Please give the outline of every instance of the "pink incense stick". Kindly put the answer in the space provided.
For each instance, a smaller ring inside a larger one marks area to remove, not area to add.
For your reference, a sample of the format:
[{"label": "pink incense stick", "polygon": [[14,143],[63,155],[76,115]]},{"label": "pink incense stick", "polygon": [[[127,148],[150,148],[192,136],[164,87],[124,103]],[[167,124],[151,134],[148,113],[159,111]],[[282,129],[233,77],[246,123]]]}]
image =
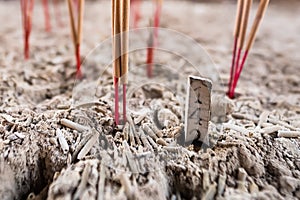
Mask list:
[{"label": "pink incense stick", "polygon": [[127,102],[126,99],[127,98],[126,95],[126,86],[128,85],[124,84],[123,85],[123,120],[125,124],[127,120],[126,113],[127,113],[126,106],[127,106],[126,103]]},{"label": "pink incense stick", "polygon": [[43,0],[44,15],[45,17],[45,28],[46,32],[50,32],[51,31],[50,16],[49,9],[48,0]]},{"label": "pink incense stick", "polygon": [[239,39],[240,33],[241,24],[242,16],[243,12],[244,0],[238,0],[236,15],[235,25],[234,30],[234,42],[232,54],[232,61],[230,73],[230,77],[228,86],[228,90],[227,94],[230,98],[234,98],[231,95],[231,90],[233,82],[234,77],[236,72],[235,65],[236,67],[236,59],[237,47]]},{"label": "pink incense stick", "polygon": [[53,4],[55,13],[56,22],[59,27],[62,27],[63,25],[61,18],[61,14],[58,0],[53,0]]},{"label": "pink incense stick", "polygon": [[131,5],[132,14],[133,18],[133,28],[137,28],[138,26],[139,21],[141,17],[140,10],[141,4],[141,0],[132,0]]},{"label": "pink incense stick", "polygon": [[119,124],[119,118],[120,120],[119,111],[119,93],[118,89],[119,90],[118,86],[119,82],[119,78],[115,77],[114,76],[114,81],[115,97],[115,122],[118,126]]}]

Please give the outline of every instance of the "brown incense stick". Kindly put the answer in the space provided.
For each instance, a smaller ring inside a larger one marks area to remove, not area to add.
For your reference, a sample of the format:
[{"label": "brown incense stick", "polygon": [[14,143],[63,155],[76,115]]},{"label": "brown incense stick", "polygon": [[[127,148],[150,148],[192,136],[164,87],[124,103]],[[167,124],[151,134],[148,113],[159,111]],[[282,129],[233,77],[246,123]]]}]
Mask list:
[{"label": "brown incense stick", "polygon": [[82,40],[82,31],[83,19],[84,9],[84,5],[85,1],[83,0],[79,0],[79,6],[78,21],[78,29],[77,44],[80,44]]},{"label": "brown incense stick", "polygon": [[69,16],[70,18],[71,32],[73,40],[73,44],[76,44],[77,38],[75,23],[74,19],[73,4],[72,0],[68,0]]},{"label": "brown incense stick", "polygon": [[259,25],[261,21],[262,20],[268,6],[269,2],[269,0],[261,0],[256,16],[251,30],[250,32],[248,41],[246,47],[246,51],[250,51],[251,48],[254,42]]},{"label": "brown incense stick", "polygon": [[255,19],[252,26],[247,43],[244,55],[241,64],[237,70],[237,77],[234,82],[233,89],[233,95],[234,93],[234,89],[235,89],[239,78],[250,50],[251,49],[255,39],[257,31],[261,21],[262,20],[268,6],[269,2],[269,0],[261,0],[259,6],[258,10],[256,14]]},{"label": "brown incense stick", "polygon": [[241,24],[242,17],[243,11],[244,1],[246,0],[238,0],[238,2],[236,14],[236,18],[234,32],[234,37],[238,38],[239,36]]},{"label": "brown incense stick", "polygon": [[245,0],[245,2],[244,4],[242,17],[240,30],[239,39],[238,45],[239,49],[243,49],[246,33],[248,22],[250,11],[252,4],[252,0]]}]

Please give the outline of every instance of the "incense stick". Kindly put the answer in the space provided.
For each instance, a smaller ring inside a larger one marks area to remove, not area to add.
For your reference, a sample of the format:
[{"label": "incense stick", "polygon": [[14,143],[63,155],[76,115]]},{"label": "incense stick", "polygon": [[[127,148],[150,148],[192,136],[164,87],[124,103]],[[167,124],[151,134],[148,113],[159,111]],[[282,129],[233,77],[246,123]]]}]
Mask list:
[{"label": "incense stick", "polygon": [[154,13],[154,20],[153,18],[154,24],[153,23],[154,29],[154,33],[152,32],[150,33],[150,37],[148,42],[147,55],[147,61],[146,59],[147,67],[147,75],[150,79],[152,77],[153,73],[153,59],[154,49],[158,44],[158,29],[160,22],[161,12],[162,8],[162,4],[163,0],[155,0],[156,9]]},{"label": "incense stick", "polygon": [[139,21],[141,17],[140,10],[141,4],[141,0],[132,0],[131,3],[131,8],[133,20],[133,28],[137,28],[138,26]]},{"label": "incense stick", "polygon": [[122,35],[121,39],[122,43],[122,54],[121,59],[122,65],[123,71],[122,69],[123,74],[121,74],[121,81],[123,85],[123,118],[124,124],[126,121],[126,86],[128,82],[127,78],[128,72],[128,61],[129,39],[129,34],[130,14],[130,0],[123,0],[123,12],[122,31]]},{"label": "incense stick", "polygon": [[72,38],[73,38],[73,42],[75,50],[76,64],[76,76],[77,78],[81,78],[82,77],[81,68],[80,70],[81,65],[80,50],[80,46],[82,38],[82,29],[84,10],[84,0],[79,0],[78,4],[77,27],[77,31],[76,29],[74,17],[74,9],[72,0],[68,0],[68,4],[70,21]]},{"label": "incense stick", "polygon": [[23,31],[24,37],[24,57],[26,60],[29,59],[29,40],[32,27],[32,17],[34,4],[34,0],[21,0],[20,2],[21,6],[22,18]]},{"label": "incense stick", "polygon": [[156,0],[156,9],[154,19],[154,25],[155,29],[154,36],[154,43],[156,46],[158,35],[158,28],[160,24],[160,19],[161,15],[162,5],[163,0]]},{"label": "incense stick", "polygon": [[230,77],[228,86],[228,90],[227,94],[229,95],[230,94],[230,90],[232,86],[234,73],[236,53],[237,49],[237,44],[239,36],[241,23],[243,8],[244,0],[238,0],[237,10],[236,14],[236,18],[234,32],[234,42],[232,54],[232,62],[231,66]]},{"label": "incense stick", "polygon": [[115,121],[118,126],[119,122],[119,99],[118,84],[122,82],[123,88],[123,120],[125,124],[126,118],[126,87],[127,83],[128,63],[128,57],[129,35],[129,27],[130,5],[130,0],[125,0],[121,1],[117,0],[112,0],[112,27],[113,43],[112,41],[113,49],[113,62],[114,74],[115,96]]},{"label": "incense stick", "polygon": [[232,91],[232,92],[234,96],[234,91],[236,87],[237,83],[243,68],[246,60],[248,56],[249,52],[253,45],[256,35],[259,26],[261,21],[262,20],[268,6],[269,2],[269,0],[261,0],[259,6],[258,10],[256,14],[255,19],[250,32],[246,47],[245,52],[243,57],[242,62],[237,71],[236,77],[234,81]]},{"label": "incense stick", "polygon": [[49,9],[49,5],[48,0],[43,0],[43,5],[45,20],[45,28],[46,32],[50,32],[51,31],[50,16]]},{"label": "incense stick", "polygon": [[[242,16],[238,41],[238,52],[237,57],[234,68],[234,74],[233,81],[234,83],[237,77],[237,70],[239,66],[241,53],[244,45],[244,41],[245,39],[248,22],[250,11],[252,4],[252,0],[244,0],[244,2],[242,12]],[[233,84],[231,84],[229,95],[230,99],[231,98],[235,97],[232,95],[234,95],[232,90]]]},{"label": "incense stick", "polygon": [[117,0],[112,0],[112,22],[113,46],[113,60],[114,62],[113,67],[114,73],[114,77],[115,99],[115,122],[118,126],[119,124],[119,95],[118,88],[119,84],[120,68],[120,61],[119,57],[120,53],[120,39],[118,34],[120,33],[120,23],[118,13],[120,16],[120,2]]},{"label": "incense stick", "polygon": [[82,39],[82,31],[84,8],[84,0],[79,0],[78,9],[78,30],[77,39],[76,48],[77,68],[77,74],[76,74],[78,78],[80,78],[82,77],[81,68],[80,70],[81,64],[80,50],[80,46]]},{"label": "incense stick", "polygon": [[61,14],[59,6],[59,4],[58,0],[53,0],[53,4],[55,13],[56,22],[59,27],[62,27],[63,25],[61,18]]},{"label": "incense stick", "polygon": [[153,74],[152,75],[153,69],[152,71],[153,65],[153,53],[154,49],[153,42],[153,32],[151,31],[148,43],[147,52],[147,62],[146,60],[147,66],[147,75],[150,79],[151,78]]}]

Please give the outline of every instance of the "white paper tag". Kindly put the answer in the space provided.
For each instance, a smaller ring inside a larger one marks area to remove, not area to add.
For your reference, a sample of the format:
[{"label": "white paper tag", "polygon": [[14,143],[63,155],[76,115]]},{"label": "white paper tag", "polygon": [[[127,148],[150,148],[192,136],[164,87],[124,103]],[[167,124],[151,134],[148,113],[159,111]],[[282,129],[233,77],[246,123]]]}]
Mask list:
[{"label": "white paper tag", "polygon": [[192,143],[195,139],[202,142],[207,143],[208,124],[210,120],[210,116],[211,94],[212,82],[208,79],[203,78],[195,76],[189,76],[188,81],[188,85],[186,101],[185,116],[185,144]]}]

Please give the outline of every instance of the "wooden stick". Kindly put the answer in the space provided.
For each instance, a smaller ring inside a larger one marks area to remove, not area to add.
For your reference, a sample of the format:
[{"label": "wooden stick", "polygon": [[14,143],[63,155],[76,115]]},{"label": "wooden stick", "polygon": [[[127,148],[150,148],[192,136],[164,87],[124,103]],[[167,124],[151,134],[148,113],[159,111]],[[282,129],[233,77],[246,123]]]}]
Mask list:
[{"label": "wooden stick", "polygon": [[243,11],[244,0],[238,0],[238,2],[236,14],[236,18],[234,32],[234,44],[232,54],[232,61],[230,73],[230,77],[228,85],[228,91],[227,93],[230,98],[232,98],[234,97],[231,97],[230,92],[232,86],[234,74],[235,62],[237,50],[237,45],[240,31],[242,15]]},{"label": "wooden stick", "polygon": [[254,22],[251,29],[247,43],[245,52],[243,57],[242,62],[238,69],[236,78],[234,82],[233,89],[232,93],[234,94],[234,89],[235,89],[239,78],[243,68],[249,52],[252,46],[256,36],[257,31],[261,21],[262,20],[268,6],[269,2],[269,0],[261,0],[259,6]]}]

